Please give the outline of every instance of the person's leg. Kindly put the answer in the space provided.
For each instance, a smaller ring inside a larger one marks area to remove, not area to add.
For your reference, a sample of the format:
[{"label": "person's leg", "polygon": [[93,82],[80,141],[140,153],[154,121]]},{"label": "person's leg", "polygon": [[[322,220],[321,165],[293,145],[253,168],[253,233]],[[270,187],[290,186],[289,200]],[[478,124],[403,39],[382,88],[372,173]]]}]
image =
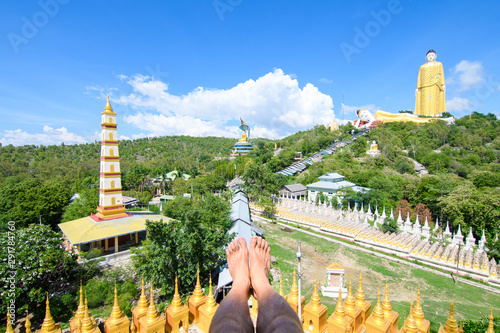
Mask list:
[{"label": "person's leg", "polygon": [[233,281],[231,290],[219,306],[212,320],[210,327],[209,332],[234,332],[239,333],[254,332],[254,327],[250,315],[248,304],[248,300],[250,296],[250,278],[248,262],[249,255],[245,238],[241,237],[234,240],[230,243],[226,252],[229,271]]},{"label": "person's leg", "polygon": [[254,294],[259,303],[257,324],[256,329],[258,333],[279,332],[293,333],[296,332],[303,332],[302,327],[297,315],[285,299],[276,292],[269,283],[268,276],[270,269],[270,248],[268,242],[259,237],[253,236],[250,242],[250,250],[249,254],[250,262],[250,279]]}]

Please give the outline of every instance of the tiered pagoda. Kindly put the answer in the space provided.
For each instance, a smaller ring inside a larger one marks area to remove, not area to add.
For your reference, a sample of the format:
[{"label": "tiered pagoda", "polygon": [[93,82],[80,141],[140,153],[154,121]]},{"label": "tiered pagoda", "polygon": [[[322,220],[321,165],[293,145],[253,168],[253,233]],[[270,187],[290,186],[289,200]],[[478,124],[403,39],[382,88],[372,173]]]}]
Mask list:
[{"label": "tiered pagoda", "polygon": [[89,251],[96,248],[101,250],[104,254],[118,252],[139,244],[146,238],[146,229],[145,224],[146,220],[162,220],[166,222],[171,219],[149,212],[137,212],[127,213],[123,204],[120,163],[118,147],[117,122],[116,114],[110,104],[108,95],[106,105],[101,115],[101,142],[100,165],[99,200],[96,214],[60,224],[58,225],[63,234],[66,251],[79,254],[84,251]]}]

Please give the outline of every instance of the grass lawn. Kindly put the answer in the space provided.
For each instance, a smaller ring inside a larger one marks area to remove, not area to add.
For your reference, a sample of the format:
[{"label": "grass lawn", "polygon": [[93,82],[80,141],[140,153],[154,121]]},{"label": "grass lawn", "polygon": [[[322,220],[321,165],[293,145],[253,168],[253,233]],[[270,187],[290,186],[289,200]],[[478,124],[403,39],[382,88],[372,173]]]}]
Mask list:
[{"label": "grass lawn", "polygon": [[[351,279],[354,294],[358,286],[359,273],[363,275],[363,288],[366,296],[375,307],[378,288],[384,294],[385,282],[389,287],[389,295],[393,309],[400,314],[399,323],[400,328],[408,314],[411,297],[416,298],[417,289],[420,285],[421,297],[421,302],[426,319],[431,320],[431,332],[437,332],[440,325],[444,323],[449,314],[450,303],[453,296],[455,307],[455,316],[457,320],[464,319],[477,320],[489,316],[491,307],[496,313],[500,307],[500,295],[472,286],[460,282],[455,284],[452,278],[438,275],[400,263],[378,257],[373,254],[363,252],[297,231],[285,228],[276,224],[262,224],[266,239],[271,247],[271,255],[276,257],[277,263],[272,267],[282,273],[284,294],[288,294],[291,288],[293,270],[297,268],[297,260],[296,255],[299,238],[301,241],[302,265],[302,293],[306,298],[306,304],[309,303],[313,290],[314,279],[317,278],[319,287],[325,283],[326,273],[326,267],[335,261],[344,267],[346,283]],[[321,302],[328,307],[328,317],[333,313],[336,303],[336,299],[324,297],[320,294]],[[274,280],[273,286],[277,291],[279,287],[279,280]],[[500,317],[500,313],[493,314]]]}]

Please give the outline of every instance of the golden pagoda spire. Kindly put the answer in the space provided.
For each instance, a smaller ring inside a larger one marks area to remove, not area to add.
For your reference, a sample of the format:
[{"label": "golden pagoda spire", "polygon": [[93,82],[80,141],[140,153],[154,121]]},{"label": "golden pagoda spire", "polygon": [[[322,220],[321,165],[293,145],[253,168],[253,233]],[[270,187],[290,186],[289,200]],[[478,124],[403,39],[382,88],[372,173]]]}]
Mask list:
[{"label": "golden pagoda spire", "polygon": [[145,293],[144,278],[142,278],[142,286],[141,293],[136,310],[137,309],[139,313],[142,313],[147,311],[149,304],[149,303],[146,297]]},{"label": "golden pagoda spire", "polygon": [[13,328],[11,323],[11,319],[9,310],[7,310],[7,326],[6,333],[13,333],[15,332]]},{"label": "golden pagoda spire", "polygon": [[335,308],[335,310],[333,320],[337,323],[342,326],[345,326],[347,323],[345,309],[342,302],[342,288],[339,288],[339,294],[337,304]]},{"label": "golden pagoda spire", "polygon": [[320,307],[321,306],[320,299],[317,286],[317,278],[315,278],[313,293],[311,298],[310,307],[314,310],[318,310]]},{"label": "golden pagoda spire", "polygon": [[136,333],[137,331],[137,329],[134,323],[134,320],[131,320],[130,331],[132,333]]},{"label": "golden pagoda spire", "polygon": [[31,323],[29,318],[29,314],[27,310],[26,312],[27,314],[25,324],[25,330],[26,328],[25,332],[27,333],[31,333]]},{"label": "golden pagoda spire", "polygon": [[93,329],[93,324],[89,314],[88,307],[88,303],[86,295],[85,298],[85,303],[84,316],[82,321],[81,322],[81,333],[91,332]]},{"label": "golden pagoda spire", "polygon": [[386,283],[385,289],[385,293],[384,298],[382,303],[382,307],[384,312],[384,316],[388,319],[391,315],[392,308],[390,303],[389,296],[388,288],[388,284]]},{"label": "golden pagoda spire", "polygon": [[489,317],[489,325],[488,330],[484,333],[494,333],[494,324],[493,320],[494,320],[493,314],[493,310],[491,308],[491,313]]},{"label": "golden pagoda spire", "polygon": [[413,313],[417,326],[421,326],[423,323],[424,318],[424,314],[420,301],[420,288],[418,288],[417,293],[417,298],[416,305],[415,305]]},{"label": "golden pagoda spire", "polygon": [[215,307],[216,304],[212,290],[212,280],[210,275],[209,286],[209,290],[208,299],[206,303],[207,305],[207,309],[211,309]]},{"label": "golden pagoda spire", "polygon": [[283,298],[284,297],[283,288],[282,281],[282,277],[280,280],[279,292],[279,296],[280,294]]},{"label": "golden pagoda spire", "polygon": [[406,328],[408,333],[417,333],[418,331],[417,323],[416,322],[414,318],[413,298],[413,295],[410,304],[410,312],[408,317],[405,323]]},{"label": "golden pagoda spire", "polygon": [[349,285],[348,294],[345,300],[345,308],[347,312],[351,312],[355,310],[355,299],[352,293],[352,282],[353,281],[349,280]]},{"label": "golden pagoda spire", "polygon": [[377,303],[372,313],[373,318],[376,324],[382,326],[384,322],[384,310],[381,305],[380,300],[381,293],[379,288],[378,293]]},{"label": "golden pagoda spire", "polygon": [[52,331],[56,329],[56,326],[54,321],[51,315],[50,310],[48,294],[47,292],[46,305],[46,312],[44,320],[42,324],[41,330],[44,332],[48,332]]},{"label": "golden pagoda spire", "polygon": [[173,299],[171,304],[171,308],[173,312],[175,312],[180,309],[183,305],[182,301],[178,292],[178,280],[177,275],[176,273],[175,282],[175,289]]},{"label": "golden pagoda spire", "polygon": [[110,104],[109,97],[109,93],[107,96],[107,103],[104,109],[105,111],[109,111],[112,112],[113,110]]},{"label": "golden pagoda spire", "polygon": [[448,317],[444,327],[447,333],[457,333],[458,331],[458,327],[457,322],[454,316],[454,305],[453,300],[452,298],[450,309],[450,313]]},{"label": "golden pagoda spire", "polygon": [[83,292],[82,281],[80,281],[80,291],[79,304],[76,312],[75,315],[76,318],[83,319],[84,313],[85,308],[83,300]]},{"label": "golden pagoda spire", "polygon": [[357,290],[357,292],[355,296],[355,304],[359,306],[360,307],[364,307],[365,297],[362,287],[362,276],[360,271],[359,282],[359,286]]},{"label": "golden pagoda spire", "polygon": [[117,291],[116,284],[115,282],[114,299],[114,303],[110,317],[111,317],[111,322],[116,322],[121,318],[123,317],[123,313],[120,308],[118,302]]},{"label": "golden pagoda spire", "polygon": [[151,284],[150,297],[150,301],[147,313],[147,321],[149,322],[153,322],[158,317],[158,313],[154,303],[153,292],[153,288]]},{"label": "golden pagoda spire", "polygon": [[197,282],[195,288],[191,297],[191,301],[197,302],[203,300],[203,299],[205,296],[203,293],[200,282],[199,272],[200,272],[198,267],[197,272]]},{"label": "golden pagoda spire", "polygon": [[286,300],[288,301],[297,302],[298,304],[299,300],[299,288],[297,285],[297,279],[295,273],[295,269],[293,269],[293,277],[292,288],[290,291],[290,295],[289,293]]}]

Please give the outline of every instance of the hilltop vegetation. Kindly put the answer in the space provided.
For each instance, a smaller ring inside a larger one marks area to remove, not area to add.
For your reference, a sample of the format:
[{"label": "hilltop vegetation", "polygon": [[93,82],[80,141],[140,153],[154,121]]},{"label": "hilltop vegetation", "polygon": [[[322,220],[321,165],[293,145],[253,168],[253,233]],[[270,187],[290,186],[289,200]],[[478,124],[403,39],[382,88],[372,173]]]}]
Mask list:
[{"label": "hilltop vegetation", "polygon": [[[309,184],[326,172],[335,171],[346,176],[346,180],[373,189],[366,194],[350,193],[350,199],[380,207],[394,208],[396,213],[401,210],[404,219],[409,211],[413,222],[418,212],[421,223],[425,223],[425,216],[434,220],[438,217],[442,224],[449,220],[451,229],[457,230],[459,223],[464,233],[468,233],[470,226],[476,239],[480,238],[484,228],[488,240],[492,243],[500,229],[500,166],[498,162],[500,154],[500,135],[498,131],[500,123],[493,114],[484,115],[474,112],[471,117],[464,117],[457,120],[455,125],[449,126],[442,122],[420,125],[413,123],[390,123],[379,126],[368,133],[368,140],[360,139],[342,151],[326,158],[323,163],[311,166],[305,173],[295,177],[293,181]],[[382,154],[375,158],[366,158],[365,152],[370,148],[367,142],[376,139]],[[409,157],[423,164],[429,170],[429,175],[419,176],[415,173],[414,163]],[[495,246],[490,247],[498,249],[498,242]],[[499,250],[494,250],[496,256]]]},{"label": "hilltop vegetation", "polygon": [[[300,151],[305,158],[338,140],[349,138],[352,131],[356,131],[352,125],[341,126],[340,131],[331,132],[324,126],[319,125],[310,130],[296,133],[281,140],[253,139],[255,150],[247,156],[240,156],[233,160],[227,158],[236,139],[210,137],[202,138],[182,136],[126,140],[119,143],[124,194],[137,197],[144,204],[157,192],[171,194],[192,193],[196,196],[215,191],[224,191],[228,181],[239,175],[247,181],[246,187],[252,198],[270,202],[270,194],[275,194],[283,184],[298,182],[309,185],[326,172],[335,171],[345,175],[347,180],[373,190],[365,194],[350,193],[349,199],[367,204],[383,206],[407,213],[415,220],[417,212],[424,223],[425,216],[433,220],[448,221],[455,230],[460,223],[465,233],[470,226],[476,238],[480,238],[484,227],[488,240],[493,239],[499,230],[500,206],[499,122],[493,114],[485,115],[475,112],[471,116],[457,119],[455,125],[448,126],[443,121],[422,125],[412,123],[390,123],[379,126],[344,149],[309,167],[304,173],[292,177],[276,176],[275,172],[293,163]],[[90,211],[96,194],[85,190],[96,189],[98,183],[99,143],[82,145],[2,147],[0,151],[0,222],[11,220],[19,221],[21,227],[33,223],[41,222],[55,227],[67,210],[65,221]],[[165,180],[153,185],[153,178],[160,178],[173,169],[193,176],[187,182],[179,178],[172,182]],[[67,207],[69,197],[78,191],[89,197],[87,207]],[[382,153],[377,158],[365,158],[371,140],[376,140]],[[422,163],[430,174],[422,177],[416,174],[412,159]],[[276,152],[275,145],[281,149]]]}]

